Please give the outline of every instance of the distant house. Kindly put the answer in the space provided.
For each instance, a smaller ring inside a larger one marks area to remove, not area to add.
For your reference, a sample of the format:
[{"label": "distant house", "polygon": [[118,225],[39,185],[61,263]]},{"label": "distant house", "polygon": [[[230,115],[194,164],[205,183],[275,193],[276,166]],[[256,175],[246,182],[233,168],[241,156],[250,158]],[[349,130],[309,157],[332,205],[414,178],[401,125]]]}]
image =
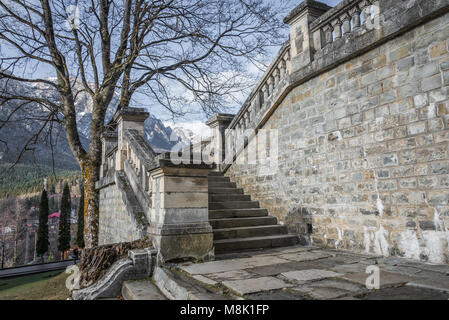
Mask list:
[{"label": "distant house", "polygon": [[59,219],[60,217],[60,213],[58,212],[56,212],[51,214],[47,217],[50,219],[55,219],[53,218]]},{"label": "distant house", "polygon": [[3,235],[11,234],[13,231],[13,229],[12,228],[7,226],[8,227],[0,227],[0,234]]}]

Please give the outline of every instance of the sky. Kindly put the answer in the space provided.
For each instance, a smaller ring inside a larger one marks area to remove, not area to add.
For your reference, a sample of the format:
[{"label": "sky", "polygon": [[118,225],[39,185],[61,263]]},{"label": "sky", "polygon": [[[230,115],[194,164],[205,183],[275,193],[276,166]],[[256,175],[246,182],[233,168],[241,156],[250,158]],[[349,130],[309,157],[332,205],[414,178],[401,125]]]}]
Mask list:
[{"label": "sky", "polygon": [[[164,119],[164,110],[158,110],[152,107],[152,111],[155,116],[162,119],[165,125],[182,127],[191,130],[197,134],[202,136],[207,135],[209,129],[204,123],[207,119],[205,115],[201,114],[195,115],[189,115],[183,118],[177,119],[175,121],[169,120]],[[342,0],[321,0],[320,2],[326,3],[330,6],[334,6],[338,4]],[[288,11],[293,9],[303,1],[299,0],[290,2]],[[229,108],[228,113],[237,113],[239,108],[238,106]],[[270,62],[276,55],[279,49],[279,48],[272,51],[271,57],[267,57]],[[248,66],[249,72],[255,72],[256,68],[252,66]],[[274,0],[264,0],[269,2]],[[244,102],[246,97],[244,97],[242,102]],[[262,75],[260,72],[260,76]]]},{"label": "sky", "polygon": [[[198,134],[204,135],[208,130],[204,123],[207,119],[206,115],[200,112],[194,114],[190,114],[182,118],[178,118],[173,122],[166,109],[160,106],[155,105],[149,101],[149,99],[143,95],[135,94],[133,97],[132,107],[143,107],[149,109],[150,113],[164,122],[164,124],[172,126],[179,126],[187,128]],[[34,69],[29,66],[22,66],[23,70],[27,70],[36,77],[47,78],[53,76],[53,70],[47,70],[43,68]],[[302,2],[302,0],[262,0],[268,3],[273,3],[273,1],[284,1],[286,14],[291,10]],[[249,64],[247,69],[249,73],[257,78],[263,75],[255,66]],[[279,48],[273,48],[264,59],[268,65],[278,52]],[[223,111],[229,113],[237,113],[240,107],[240,104],[232,103],[228,109]],[[320,1],[332,6],[337,4],[342,0],[322,0]],[[247,97],[248,92],[243,92],[237,98],[242,104]],[[171,88],[169,89],[178,91],[178,88]],[[286,35],[288,30],[288,26],[286,26]]]}]

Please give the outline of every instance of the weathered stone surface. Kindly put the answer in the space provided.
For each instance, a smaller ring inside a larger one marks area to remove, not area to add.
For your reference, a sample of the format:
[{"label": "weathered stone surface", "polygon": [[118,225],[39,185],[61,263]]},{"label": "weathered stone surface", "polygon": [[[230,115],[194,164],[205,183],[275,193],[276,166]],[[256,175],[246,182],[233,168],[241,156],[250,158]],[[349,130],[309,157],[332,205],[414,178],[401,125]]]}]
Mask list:
[{"label": "weathered stone surface", "polygon": [[[408,276],[395,273],[386,272],[381,270],[380,273],[380,286],[381,288],[390,286],[395,285],[400,285],[409,282],[412,278]],[[361,285],[366,285],[366,281],[370,275],[366,273],[349,273],[340,277],[343,279],[360,284]]]},{"label": "weathered stone surface", "polygon": [[[247,159],[258,150],[249,143],[247,147],[227,169],[226,175],[264,208],[299,235],[302,242],[316,245],[386,256],[395,255],[440,264],[449,264],[447,236],[443,237],[432,224],[436,215],[445,221],[438,207],[448,207],[446,186],[442,180],[449,172],[447,146],[448,115],[446,111],[449,98],[447,87],[449,20],[449,7],[447,1],[433,2],[379,0],[380,26],[369,31],[362,25],[357,29],[340,34],[340,28],[330,26],[358,1],[344,1],[311,23],[312,32],[309,36],[307,27],[300,30],[305,33],[304,40],[311,35],[312,43],[305,42],[303,51],[297,53],[298,36],[295,29],[290,37],[291,67],[287,85],[280,86],[258,108],[251,110],[254,99],[261,91],[264,81],[257,87],[231,123],[230,128],[248,128],[240,119],[249,110],[255,113],[255,128],[278,131],[278,142],[275,169],[269,172],[263,171],[262,164],[250,164]],[[304,66],[303,56],[308,46],[313,46],[312,62]],[[394,38],[385,38],[391,31],[395,34]],[[438,12],[439,16],[433,16],[431,12]],[[426,215],[421,219],[416,219],[418,215]]]},{"label": "weathered stone surface", "polygon": [[241,280],[228,281],[224,281],[223,284],[230,289],[240,295],[246,295],[246,294],[285,288],[293,286],[279,279],[272,277],[260,277],[262,278],[257,278]]},{"label": "weathered stone surface", "polygon": [[321,280],[290,289],[305,294],[309,296],[313,299],[325,300],[341,298],[345,296],[349,296],[354,295],[358,293],[362,293],[365,289],[363,287],[347,281],[326,279],[325,280]]},{"label": "weathered stone surface", "polygon": [[316,280],[328,278],[333,277],[338,277],[343,275],[341,274],[326,270],[314,269],[307,269],[309,270],[291,271],[282,273],[282,275],[290,280],[301,282]]},{"label": "weathered stone surface", "polygon": [[181,267],[181,269],[193,275],[196,274],[206,274],[215,273],[238,270],[267,265],[279,264],[289,262],[288,260],[283,259],[276,257],[267,256],[259,258],[257,257],[246,258],[231,260],[226,260],[210,262],[199,264],[195,264],[188,266]]},{"label": "weathered stone surface", "polygon": [[325,258],[329,257],[332,255],[326,253],[320,252],[301,252],[299,253],[292,253],[279,255],[280,258],[298,262],[309,261]]},{"label": "weathered stone surface", "polygon": [[440,291],[409,286],[403,286],[401,287],[388,288],[377,290],[369,291],[371,292],[366,295],[359,297],[362,300],[446,300],[446,302],[449,298],[449,293],[445,293]]},{"label": "weathered stone surface", "polygon": [[[244,270],[234,270],[232,271],[222,272],[210,274],[207,274],[207,277],[212,279],[216,281],[229,280],[239,280],[253,278],[258,277],[258,275]],[[250,270],[252,269],[247,269]]]},{"label": "weathered stone surface", "polygon": [[143,280],[141,281],[125,281],[122,288],[122,295],[125,300],[167,300],[167,299],[150,280]]},{"label": "weathered stone surface", "polygon": [[206,285],[210,285],[213,286],[219,283],[207,277],[200,275],[196,275],[192,278]]}]

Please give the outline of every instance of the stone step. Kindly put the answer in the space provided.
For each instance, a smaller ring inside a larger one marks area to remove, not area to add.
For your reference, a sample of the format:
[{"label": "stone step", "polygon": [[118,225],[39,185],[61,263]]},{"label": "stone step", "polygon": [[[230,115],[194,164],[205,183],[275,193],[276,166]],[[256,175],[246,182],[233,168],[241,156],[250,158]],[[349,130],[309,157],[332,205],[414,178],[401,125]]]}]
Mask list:
[{"label": "stone step", "polygon": [[277,224],[277,218],[270,216],[265,216],[261,217],[237,218],[233,218],[215,219],[210,219],[210,223],[213,229],[220,229],[240,227],[270,225]]},{"label": "stone step", "polygon": [[126,300],[168,300],[150,280],[143,280],[141,281],[125,281],[122,286],[122,297]]},{"label": "stone step", "polygon": [[212,292],[194,280],[180,273],[174,273],[166,268],[156,267],[153,277],[155,284],[164,295],[170,300],[228,300],[229,298],[219,293]]},{"label": "stone step", "polygon": [[249,208],[247,209],[223,209],[209,210],[209,219],[215,219],[236,218],[259,217],[264,217],[269,215],[267,209],[257,208]]},{"label": "stone step", "polygon": [[251,197],[249,195],[233,194],[221,194],[219,195],[209,195],[209,202],[215,202],[242,201],[251,201]]},{"label": "stone step", "polygon": [[226,209],[240,209],[255,208],[259,208],[259,202],[257,201],[228,201],[226,202],[209,202],[209,210]]},{"label": "stone step", "polygon": [[270,236],[249,238],[235,239],[228,239],[218,240],[214,241],[215,251],[216,254],[234,252],[242,251],[247,250],[252,250],[270,248],[289,246],[294,245],[298,243],[298,237],[295,235],[286,234],[288,235],[276,235]]},{"label": "stone step", "polygon": [[257,226],[237,227],[233,228],[219,229],[215,229],[213,232],[214,236],[214,240],[232,239],[241,238],[249,238],[270,236],[288,234],[287,226],[278,225],[274,224],[276,225]]},{"label": "stone step", "polygon": [[212,182],[222,183],[227,182],[231,182],[229,177],[219,176],[209,176],[208,179],[209,183]]},{"label": "stone step", "polygon": [[236,184],[232,182],[218,182],[210,181],[209,183],[209,187],[210,189],[223,188],[236,188]]},{"label": "stone step", "polygon": [[243,189],[231,188],[209,188],[209,194],[244,194],[244,193]]},{"label": "stone step", "polygon": [[223,173],[222,173],[218,171],[213,171],[209,173],[209,176],[223,176]]}]

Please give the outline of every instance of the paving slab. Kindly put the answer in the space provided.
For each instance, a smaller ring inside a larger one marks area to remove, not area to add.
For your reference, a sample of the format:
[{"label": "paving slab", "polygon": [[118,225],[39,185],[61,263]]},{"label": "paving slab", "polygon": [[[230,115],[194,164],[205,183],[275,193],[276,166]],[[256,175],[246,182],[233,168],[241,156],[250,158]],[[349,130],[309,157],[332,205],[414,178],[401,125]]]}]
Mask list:
[{"label": "paving slab", "polygon": [[245,269],[249,272],[257,274],[263,276],[271,276],[278,275],[285,272],[298,270],[319,269],[328,269],[334,265],[327,262],[322,260],[309,261],[301,262],[297,262],[295,261],[276,265],[272,265],[259,267],[249,269]]},{"label": "paving slab", "polygon": [[286,272],[281,274],[283,276],[290,280],[299,282],[303,282],[316,280],[328,278],[333,277],[339,277],[344,275],[327,270],[315,269],[309,269],[307,270],[303,270]]},{"label": "paving slab", "polygon": [[212,286],[219,284],[217,282],[213,280],[208,277],[201,275],[194,275],[193,278],[194,279],[204,284]]},{"label": "paving slab", "polygon": [[241,295],[245,295],[251,293],[261,292],[266,291],[291,287],[292,285],[277,278],[273,277],[262,277],[258,278],[248,279],[242,280],[224,281],[223,285],[227,287],[233,291]]},{"label": "paving slab", "polygon": [[415,277],[408,283],[409,285],[418,287],[427,288],[443,291],[449,292],[449,276],[445,276],[447,277],[437,277],[427,278]]},{"label": "paving slab", "polygon": [[254,257],[238,259],[224,260],[203,263],[195,264],[187,266],[182,266],[181,269],[188,273],[193,275],[200,274],[205,274],[214,273],[237,270],[245,269],[260,266],[267,265],[284,263],[289,262],[288,260],[279,258],[280,257],[265,256],[267,257]]},{"label": "paving slab", "polygon": [[345,255],[341,255],[337,254],[336,256],[322,259],[334,265],[347,264],[351,264],[360,263],[361,261],[360,257],[354,257]]},{"label": "paving slab", "polygon": [[[222,272],[220,273],[208,274],[207,277],[212,279],[216,281],[231,280],[241,280],[259,277],[257,274],[251,273],[245,270],[231,270],[233,271]],[[252,269],[248,269],[246,270],[250,270]]]},{"label": "paving slab", "polygon": [[[409,276],[388,272],[380,270],[380,288],[397,285],[402,285],[412,280],[413,279]],[[363,272],[358,273],[349,273],[340,277],[343,279],[360,284],[360,285],[364,286],[366,285],[366,281],[370,274]]]},{"label": "paving slab", "polygon": [[382,270],[390,272],[397,273],[409,276],[420,276],[420,275],[423,271],[417,268],[404,266],[398,265],[380,265],[379,267],[381,271]]},{"label": "paving slab", "polygon": [[400,287],[396,287],[388,288],[377,290],[372,290],[367,294],[365,294],[359,297],[362,300],[446,300],[446,302],[449,298],[449,293],[445,293],[441,291],[429,289],[410,286],[402,286]]},{"label": "paving slab", "polygon": [[298,246],[294,247],[278,248],[273,249],[277,252],[285,254],[290,253],[305,252],[313,250],[317,250],[321,249],[319,247],[309,246],[303,247],[305,246]]},{"label": "paving slab", "polygon": [[305,300],[305,298],[301,296],[296,294],[292,294],[292,293],[283,289],[279,290],[275,290],[267,292],[262,292],[249,294],[245,297],[249,300]]},{"label": "paving slab", "polygon": [[365,273],[367,268],[369,265],[368,264],[360,263],[357,263],[353,264],[345,264],[337,265],[333,267],[330,268],[330,270],[340,273],[346,274],[347,273]]},{"label": "paving slab", "polygon": [[290,289],[291,290],[296,291],[302,294],[305,294],[313,299],[323,300],[327,300],[341,298],[347,296],[352,296],[356,294],[360,294],[366,291],[366,289],[359,285],[346,281],[330,279],[321,280],[306,284]]},{"label": "paving slab", "polygon": [[283,254],[279,255],[279,258],[286,259],[292,261],[302,262],[305,261],[310,261],[331,257],[332,255],[327,253],[316,251],[318,252],[308,251],[307,252],[303,252],[293,253]]}]

